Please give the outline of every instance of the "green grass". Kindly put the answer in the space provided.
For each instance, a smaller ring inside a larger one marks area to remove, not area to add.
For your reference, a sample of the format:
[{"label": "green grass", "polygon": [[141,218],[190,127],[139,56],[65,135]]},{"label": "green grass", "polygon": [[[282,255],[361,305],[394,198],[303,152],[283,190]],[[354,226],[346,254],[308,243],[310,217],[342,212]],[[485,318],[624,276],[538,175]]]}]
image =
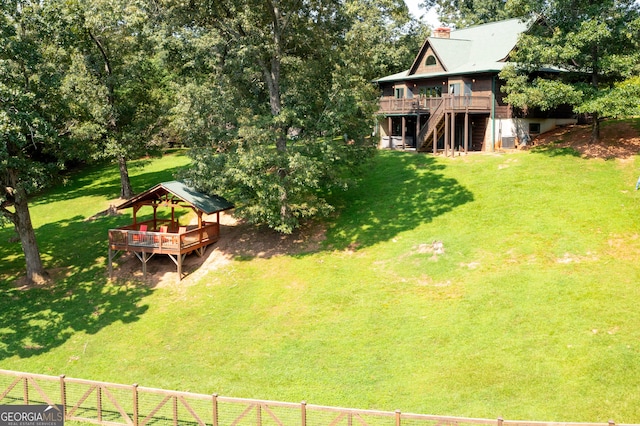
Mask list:
[{"label": "green grass", "polygon": [[[264,258],[242,258],[190,285],[180,284],[154,289],[136,282],[107,283],[105,267],[106,229],[128,222],[126,217],[83,220],[108,206],[108,200],[118,195],[118,180],[114,168],[96,168],[73,179],[72,184],[36,198],[31,208],[47,267],[60,270],[55,286],[45,289],[18,290],[13,286],[23,267],[18,246],[4,244],[13,231],[0,229],[0,292],[0,368],[230,396],[446,415],[554,421],[640,422],[640,279],[639,196],[635,189],[639,161],[585,160],[565,151],[549,150],[538,152],[444,158],[382,151],[362,185],[331,200],[341,206],[340,214],[327,223],[327,238],[318,252]],[[167,179],[187,159],[181,156],[140,163],[132,172],[134,185],[139,191]],[[437,255],[429,250],[435,240],[443,243],[445,252]]]}]

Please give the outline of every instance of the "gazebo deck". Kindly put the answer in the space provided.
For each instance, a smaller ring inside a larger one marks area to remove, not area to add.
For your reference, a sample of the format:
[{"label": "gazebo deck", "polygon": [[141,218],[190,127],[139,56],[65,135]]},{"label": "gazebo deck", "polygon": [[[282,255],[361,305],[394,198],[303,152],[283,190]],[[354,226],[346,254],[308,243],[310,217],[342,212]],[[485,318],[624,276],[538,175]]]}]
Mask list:
[{"label": "gazebo deck", "polygon": [[[204,222],[201,227],[193,226],[187,227],[184,232],[178,232],[178,228],[169,221],[157,220],[155,225],[164,224],[168,227],[169,232],[158,232],[159,226],[153,228],[154,220],[109,230],[109,247],[113,250],[117,250],[158,254],[167,254],[180,255],[189,253],[203,248],[218,241],[220,232],[219,223],[215,222]],[[139,231],[139,224],[147,224],[151,231]]]},{"label": "gazebo deck", "polygon": [[[197,191],[180,181],[170,181],[161,183],[123,203],[117,209],[133,208],[133,224],[108,230],[108,265],[110,279],[113,275],[113,260],[120,252],[132,252],[141,261],[143,273],[146,278],[147,262],[156,254],[167,255],[177,265],[178,280],[182,279],[182,265],[187,254],[194,252],[199,256],[203,256],[207,246],[218,241],[220,233],[220,212],[234,208],[233,204],[221,197],[208,195]],[[180,226],[175,214],[175,208],[193,209],[197,216],[197,225],[189,226]],[[138,211],[145,207],[153,209],[153,219],[139,222],[137,218]],[[171,219],[158,218],[157,208],[171,208]],[[203,214],[210,215],[216,213],[216,223],[203,220]]]}]

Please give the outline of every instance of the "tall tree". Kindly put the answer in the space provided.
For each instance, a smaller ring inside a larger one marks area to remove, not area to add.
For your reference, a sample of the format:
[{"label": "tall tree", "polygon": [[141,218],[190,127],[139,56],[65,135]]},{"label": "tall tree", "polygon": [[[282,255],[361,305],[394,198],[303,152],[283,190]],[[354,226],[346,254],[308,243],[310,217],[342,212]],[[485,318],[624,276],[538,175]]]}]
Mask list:
[{"label": "tall tree", "polygon": [[59,46],[49,43],[53,24],[46,19],[47,14],[41,1],[1,2],[0,25],[0,174],[2,181],[0,188],[0,222],[7,221],[13,224],[20,240],[26,263],[27,280],[33,283],[41,283],[48,278],[42,262],[29,209],[29,195],[45,186],[65,160],[74,157],[75,145],[62,143],[64,130],[60,124],[60,118],[65,116],[66,110],[57,91],[62,75],[65,53]]},{"label": "tall tree", "polygon": [[428,9],[435,7],[438,17],[443,24],[452,26],[458,28],[464,28],[469,26],[482,24],[522,16],[523,9],[516,6],[513,0],[423,0],[420,4],[423,8]]},{"label": "tall tree", "polygon": [[344,61],[348,62],[349,68],[355,70],[367,80],[371,80],[387,75],[403,71],[409,68],[425,39],[430,34],[430,28],[423,23],[410,18],[405,3],[392,0],[376,1],[351,1],[346,3],[345,8],[346,17],[349,21],[349,28],[344,37],[344,44],[342,54]]},{"label": "tall tree", "polygon": [[[322,194],[349,185],[349,171],[355,171],[374,151],[368,135],[377,97],[369,81],[380,74],[370,68],[371,57],[355,49],[350,52],[363,60],[348,57],[346,40],[355,21],[364,16],[356,11],[365,11],[365,5],[379,10],[384,19],[394,20],[391,11],[407,14],[406,6],[399,0],[217,0],[187,4],[165,3],[172,17],[182,17],[181,31],[173,31],[168,43],[184,43],[189,40],[198,60],[211,70],[205,82],[183,66],[182,71],[194,80],[192,85],[182,85],[181,102],[176,105],[174,125],[185,135],[188,129],[203,128],[202,132],[189,131],[201,144],[190,151],[194,161],[188,176],[199,188],[229,196],[237,205],[236,212],[253,222],[264,223],[281,232],[291,232],[305,218],[331,211],[332,207]],[[208,59],[196,53],[200,47],[208,51]],[[372,47],[361,36],[363,51]],[[206,113],[205,118],[197,118],[196,112]],[[196,136],[207,133],[209,140]],[[198,93],[197,86],[207,91]],[[370,31],[379,30],[372,24]]]},{"label": "tall tree", "polygon": [[[609,108],[622,89],[616,89],[616,83],[631,79],[623,88],[633,88],[635,80],[630,78],[638,75],[638,64],[640,60],[640,17],[638,1],[632,0],[607,0],[593,1],[559,0],[533,1],[521,0],[521,4],[531,9],[540,11],[539,24],[521,38],[512,60],[518,66],[505,69],[501,76],[507,80],[506,91],[508,95],[506,99],[512,105],[523,108],[536,107],[546,110],[562,104],[573,104],[575,112],[590,115],[593,123],[591,141],[599,140],[600,118],[617,115],[621,112],[621,108]],[[540,69],[562,70],[560,74],[552,72],[541,73]],[[627,95],[635,92],[627,90]],[[635,98],[637,104],[640,100]]]},{"label": "tall tree", "polygon": [[73,36],[74,52],[72,64],[65,79],[64,89],[78,116],[70,128],[76,137],[84,137],[96,143],[95,156],[116,160],[119,168],[121,181],[121,198],[130,198],[134,193],[129,177],[127,161],[149,152],[158,152],[157,137],[163,123],[165,96],[163,89],[165,76],[157,50],[159,44],[154,27],[154,6],[153,2],[116,0],[74,0],[57,3],[61,18],[67,20],[68,30]]}]

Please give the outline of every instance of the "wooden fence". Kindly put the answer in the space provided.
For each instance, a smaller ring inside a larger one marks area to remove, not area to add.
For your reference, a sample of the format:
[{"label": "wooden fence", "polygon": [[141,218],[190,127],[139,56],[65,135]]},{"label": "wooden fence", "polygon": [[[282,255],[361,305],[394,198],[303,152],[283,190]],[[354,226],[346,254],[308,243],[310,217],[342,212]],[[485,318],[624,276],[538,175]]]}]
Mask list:
[{"label": "wooden fence", "polygon": [[607,423],[555,423],[465,418],[402,413],[398,411],[393,412],[351,409],[313,405],[304,402],[294,403],[235,398],[212,395],[162,390],[135,385],[125,385],[69,378],[0,370],[0,404],[64,404],[66,421],[104,425],[158,426],[163,425],[186,426],[196,425],[227,426],[355,426],[479,426],[483,425],[502,426],[616,426],[612,420]]}]

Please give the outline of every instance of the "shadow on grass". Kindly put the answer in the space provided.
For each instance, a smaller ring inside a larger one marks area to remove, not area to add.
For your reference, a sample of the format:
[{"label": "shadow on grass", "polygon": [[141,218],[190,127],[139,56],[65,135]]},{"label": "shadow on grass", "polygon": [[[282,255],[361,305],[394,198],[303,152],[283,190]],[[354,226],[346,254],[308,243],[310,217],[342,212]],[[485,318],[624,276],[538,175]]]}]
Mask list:
[{"label": "shadow on grass", "polygon": [[[104,216],[90,222],[83,216],[78,215],[66,219],[40,226],[36,230],[37,241],[45,267],[51,275],[51,284],[39,287],[21,287],[20,282],[25,273],[24,258],[20,243],[12,225],[0,228],[0,293],[0,360],[16,355],[23,358],[41,354],[61,345],[77,332],[95,333],[115,322],[134,322],[146,311],[147,307],[141,304],[141,300],[153,291],[151,287],[139,284],[121,283],[110,283],[107,278],[106,266],[108,230],[130,223],[129,215]],[[69,185],[62,185],[37,197],[29,206],[45,205],[49,208],[57,208],[52,204],[58,201],[88,196],[103,196],[107,198],[118,198],[120,181],[117,169],[109,170],[115,165],[101,165],[77,173]],[[174,167],[160,171],[139,174],[131,177],[135,190],[146,189],[162,181],[171,180],[180,167]],[[144,166],[150,160],[132,161],[132,171]],[[96,207],[96,212],[86,212],[88,217],[95,214],[100,207]]]},{"label": "shadow on grass", "polygon": [[[225,257],[241,260],[249,260],[255,257],[267,258],[277,254],[302,255],[319,251],[324,247],[330,250],[368,246],[391,239],[399,233],[412,229],[473,200],[473,194],[457,182],[443,173],[445,166],[433,157],[424,155],[394,152],[381,152],[373,161],[372,166],[359,186],[333,197],[330,202],[338,208],[335,219],[324,224],[314,222],[290,236],[285,236],[264,228],[249,225],[231,226],[222,225],[220,241],[211,247]],[[105,264],[104,259],[107,254],[107,230],[126,224],[129,218],[122,216],[113,217],[105,216],[93,222],[87,222],[81,217],[75,217],[66,221],[39,227],[38,234],[41,251],[52,258],[51,267],[66,267],[70,265],[78,265]],[[76,184],[75,196],[85,196],[87,192],[107,190],[93,183],[104,176],[95,171],[95,180],[86,177],[84,186]],[[157,262],[154,258],[149,266],[158,269],[157,273],[146,280],[146,284],[152,287],[159,274],[169,271],[175,271],[175,266],[165,259]],[[0,258],[15,262],[7,269],[12,270],[20,269],[23,257],[0,250]],[[151,186],[159,181],[159,173],[147,173],[141,181],[152,181]],[[198,270],[206,260],[191,259],[189,269]],[[62,191],[51,196],[53,200],[73,197],[70,193]],[[102,275],[96,275],[97,282],[102,283],[107,269],[103,266]]]},{"label": "shadow on grass", "polygon": [[[93,166],[81,171],[69,178],[69,183],[59,185],[33,200],[32,205],[46,204],[58,201],[70,199],[81,196],[103,196],[109,199],[118,199],[120,194],[120,177],[117,164],[106,163],[97,166]],[[136,174],[137,170],[142,169],[155,159],[141,159],[128,162],[131,182],[135,193],[143,192],[161,182],[174,180],[177,173],[183,166],[168,168],[161,171]],[[181,153],[175,155],[186,155]]]},{"label": "shadow on grass", "polygon": [[537,153],[549,156],[550,157],[570,156],[575,157],[581,157],[581,154],[575,149],[571,147],[567,147],[559,146],[555,144],[547,144],[539,146],[533,147],[530,151],[533,153]]},{"label": "shadow on grass", "polygon": [[[381,152],[374,160],[359,186],[334,196],[328,201],[337,208],[334,217],[323,221],[309,221],[289,235],[281,234],[264,226],[251,225],[242,221],[225,225],[223,216],[219,240],[202,260],[191,258],[189,269],[193,270],[230,259],[238,261],[249,261],[255,258],[267,259],[276,256],[304,256],[327,249],[336,250],[369,246],[392,238],[399,233],[416,227],[473,200],[473,194],[453,179],[447,177],[442,173],[445,167],[432,156],[395,152]],[[176,269],[167,261],[163,261],[168,268]]]},{"label": "shadow on grass", "polygon": [[0,360],[16,355],[22,358],[38,355],[61,345],[76,333],[82,331],[92,334],[117,321],[128,323],[136,320],[147,310],[147,306],[139,305],[141,299],[152,290],[138,286],[117,286],[107,285],[103,272],[104,268],[96,266],[82,271],[71,279],[58,279],[51,287],[26,289],[2,288],[3,296],[0,300]]},{"label": "shadow on grass", "polygon": [[414,228],[473,200],[473,194],[453,179],[445,176],[442,172],[445,167],[432,156],[408,153],[381,152],[374,161],[373,169],[357,188],[347,193],[337,202],[340,206],[340,214],[336,222],[327,232],[327,243],[334,248],[341,249],[351,246],[362,247],[388,240],[400,233]]},{"label": "shadow on grass", "polygon": [[[87,222],[80,216],[68,220],[42,226],[38,230],[40,251],[53,259],[47,266],[52,279],[50,285],[31,287],[19,287],[18,275],[0,284],[0,291],[4,295],[0,299],[0,360],[11,356],[28,357],[40,354],[59,346],[76,333],[81,331],[92,334],[117,321],[135,322],[148,308],[140,304],[141,300],[153,290],[141,285],[121,285],[109,283],[105,272],[106,230],[119,224],[125,217],[105,217],[98,221]],[[15,269],[24,275],[22,257],[14,256]]]}]

